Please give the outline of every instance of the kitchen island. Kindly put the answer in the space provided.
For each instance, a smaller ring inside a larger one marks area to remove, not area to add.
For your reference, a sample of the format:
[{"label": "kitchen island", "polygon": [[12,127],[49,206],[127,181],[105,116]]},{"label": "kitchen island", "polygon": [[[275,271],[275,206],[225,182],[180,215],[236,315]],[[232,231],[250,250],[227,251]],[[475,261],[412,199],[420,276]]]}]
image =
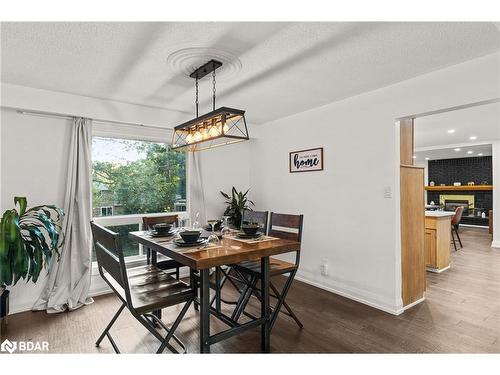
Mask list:
[{"label": "kitchen island", "polygon": [[454,216],[454,212],[442,211],[425,211],[425,263],[427,271],[440,273],[450,268],[451,220]]}]

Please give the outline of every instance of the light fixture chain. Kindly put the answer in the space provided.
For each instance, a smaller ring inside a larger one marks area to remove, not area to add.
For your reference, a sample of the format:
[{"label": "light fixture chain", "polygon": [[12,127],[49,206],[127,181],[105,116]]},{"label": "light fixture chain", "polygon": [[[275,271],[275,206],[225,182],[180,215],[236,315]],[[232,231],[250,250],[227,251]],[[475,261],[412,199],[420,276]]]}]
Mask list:
[{"label": "light fixture chain", "polygon": [[214,70],[212,71],[213,85],[213,109],[215,112],[216,104],[216,76],[215,67],[214,65]]},{"label": "light fixture chain", "polygon": [[199,92],[198,81],[198,77],[196,77],[196,81],[195,85],[196,89],[195,103],[196,113],[196,118],[200,117],[199,116],[199,112],[198,110],[199,104]]}]

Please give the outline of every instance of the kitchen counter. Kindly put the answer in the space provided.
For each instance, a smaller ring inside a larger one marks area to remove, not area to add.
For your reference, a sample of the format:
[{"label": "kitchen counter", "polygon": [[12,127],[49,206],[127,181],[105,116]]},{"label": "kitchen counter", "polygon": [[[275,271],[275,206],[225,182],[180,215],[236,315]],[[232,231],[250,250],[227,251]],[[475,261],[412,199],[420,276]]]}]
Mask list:
[{"label": "kitchen counter", "polygon": [[455,213],[454,212],[446,211],[425,211],[425,216],[428,217],[445,217],[449,216],[451,217],[455,215]]},{"label": "kitchen counter", "polygon": [[444,211],[425,211],[425,261],[428,272],[442,272],[450,268],[450,264],[451,222],[454,212]]}]

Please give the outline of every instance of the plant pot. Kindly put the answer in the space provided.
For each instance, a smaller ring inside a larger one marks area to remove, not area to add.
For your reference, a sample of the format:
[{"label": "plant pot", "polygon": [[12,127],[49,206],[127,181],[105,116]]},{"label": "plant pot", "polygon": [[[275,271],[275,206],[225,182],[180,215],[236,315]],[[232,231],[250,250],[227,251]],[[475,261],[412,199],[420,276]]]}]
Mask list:
[{"label": "plant pot", "polygon": [[8,315],[9,313],[9,297],[10,291],[8,290],[4,290],[0,296],[0,318],[2,318]]},{"label": "plant pot", "polygon": [[2,336],[1,333],[5,331],[6,329],[7,321],[7,317],[9,313],[9,297],[10,291],[5,289],[4,289],[0,296],[0,337]]}]

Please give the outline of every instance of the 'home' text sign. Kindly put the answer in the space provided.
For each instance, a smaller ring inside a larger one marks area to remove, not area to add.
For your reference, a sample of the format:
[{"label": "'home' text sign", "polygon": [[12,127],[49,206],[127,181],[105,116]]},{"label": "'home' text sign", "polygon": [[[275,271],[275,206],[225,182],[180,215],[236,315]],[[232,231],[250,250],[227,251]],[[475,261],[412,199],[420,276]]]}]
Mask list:
[{"label": "'home' text sign", "polygon": [[290,152],[289,158],[289,163],[290,173],[304,172],[313,171],[318,171],[323,170],[323,148],[315,148],[317,149],[312,149]]}]

